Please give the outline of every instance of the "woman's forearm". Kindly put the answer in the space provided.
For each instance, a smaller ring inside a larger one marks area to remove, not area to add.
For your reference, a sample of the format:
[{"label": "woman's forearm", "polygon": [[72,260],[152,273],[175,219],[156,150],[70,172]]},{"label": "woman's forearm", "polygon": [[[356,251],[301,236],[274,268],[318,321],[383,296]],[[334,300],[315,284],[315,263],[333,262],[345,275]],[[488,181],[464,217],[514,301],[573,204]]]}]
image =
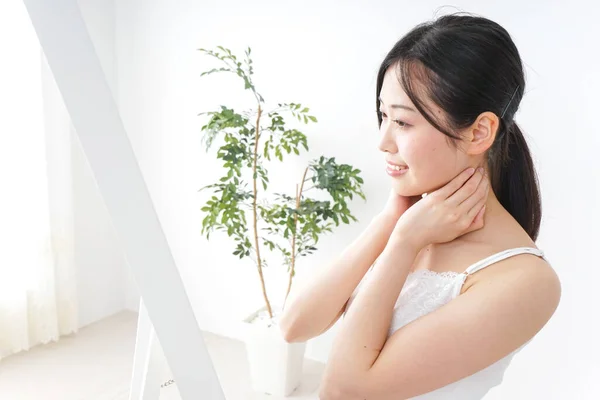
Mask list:
[{"label": "woman's forearm", "polygon": [[370,273],[368,281],[364,284],[347,312],[333,345],[329,358],[324,380],[329,382],[339,380],[346,382],[364,378],[377,359],[386,341],[394,307],[407,276],[418,253],[418,249],[412,244],[404,240],[392,238],[389,245],[381,254],[376,265]]},{"label": "woman's forearm", "polygon": [[370,267],[384,249],[396,223],[395,219],[384,214],[380,214],[373,219],[365,230],[330,264],[296,292],[292,292],[279,323],[280,327],[285,338],[289,341],[305,341],[320,334],[330,326],[343,308],[347,301]]}]

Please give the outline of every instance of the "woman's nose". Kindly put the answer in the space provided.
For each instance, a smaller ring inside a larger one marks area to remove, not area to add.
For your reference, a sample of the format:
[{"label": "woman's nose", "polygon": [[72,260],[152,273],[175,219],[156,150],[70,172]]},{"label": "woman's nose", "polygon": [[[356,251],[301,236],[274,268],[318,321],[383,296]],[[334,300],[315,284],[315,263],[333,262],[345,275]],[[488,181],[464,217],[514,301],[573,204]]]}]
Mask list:
[{"label": "woman's nose", "polygon": [[381,138],[378,147],[382,152],[397,153],[397,147],[389,126],[384,120],[380,127],[380,132]]}]

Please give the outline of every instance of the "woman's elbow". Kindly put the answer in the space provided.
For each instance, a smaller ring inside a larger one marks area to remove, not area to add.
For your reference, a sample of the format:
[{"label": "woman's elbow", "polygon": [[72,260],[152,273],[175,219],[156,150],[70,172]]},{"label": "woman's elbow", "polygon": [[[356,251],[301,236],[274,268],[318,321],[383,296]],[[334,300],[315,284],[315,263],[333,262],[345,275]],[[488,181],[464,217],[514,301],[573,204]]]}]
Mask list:
[{"label": "woman's elbow", "polygon": [[338,391],[332,390],[331,388],[322,386],[319,390],[319,400],[342,400],[343,398],[342,393]]},{"label": "woman's elbow", "polygon": [[323,381],[319,389],[319,400],[351,400],[356,399],[340,386],[327,381]]},{"label": "woman's elbow", "polygon": [[293,330],[280,326],[280,330],[283,340],[288,343],[296,343],[301,341],[297,336]]},{"label": "woman's elbow", "polygon": [[363,400],[367,399],[372,400],[379,397],[373,394],[371,390],[367,387],[366,382],[367,377],[362,374],[356,375],[346,373],[334,372],[331,370],[326,370],[320,384],[319,391],[319,400]]},{"label": "woman's elbow", "polygon": [[288,343],[295,343],[304,341],[299,335],[296,326],[291,319],[289,315],[284,314],[279,321],[279,327],[283,340]]}]

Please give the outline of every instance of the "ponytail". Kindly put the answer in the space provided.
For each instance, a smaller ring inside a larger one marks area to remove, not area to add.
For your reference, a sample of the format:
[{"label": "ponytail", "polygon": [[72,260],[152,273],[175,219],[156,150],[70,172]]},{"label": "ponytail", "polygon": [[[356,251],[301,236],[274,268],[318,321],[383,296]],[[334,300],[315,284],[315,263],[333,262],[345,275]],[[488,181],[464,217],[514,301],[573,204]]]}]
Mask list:
[{"label": "ponytail", "polygon": [[507,127],[501,130],[500,135],[496,140],[489,154],[490,176],[492,187],[500,203],[517,221],[533,240],[537,240],[541,219],[541,203],[539,185],[532,158],[523,133],[514,121],[510,121]]}]

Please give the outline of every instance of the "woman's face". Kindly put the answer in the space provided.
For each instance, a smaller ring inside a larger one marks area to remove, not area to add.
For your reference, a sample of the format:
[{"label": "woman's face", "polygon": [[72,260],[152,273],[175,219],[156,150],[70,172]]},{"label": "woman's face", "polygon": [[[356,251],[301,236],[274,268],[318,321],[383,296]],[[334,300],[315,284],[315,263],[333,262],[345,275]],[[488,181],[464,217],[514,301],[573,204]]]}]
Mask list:
[{"label": "woman's face", "polygon": [[[443,186],[455,177],[472,163],[468,156],[450,143],[450,138],[433,127],[419,112],[401,87],[394,65],[386,72],[380,94],[379,110],[382,115],[382,123],[380,128],[381,140],[378,148],[385,153],[385,170],[391,178],[393,188],[398,195],[405,196],[415,196],[431,192]],[[436,106],[432,105],[437,117],[444,116],[443,111]],[[387,163],[401,165],[401,171],[390,169]]]}]

